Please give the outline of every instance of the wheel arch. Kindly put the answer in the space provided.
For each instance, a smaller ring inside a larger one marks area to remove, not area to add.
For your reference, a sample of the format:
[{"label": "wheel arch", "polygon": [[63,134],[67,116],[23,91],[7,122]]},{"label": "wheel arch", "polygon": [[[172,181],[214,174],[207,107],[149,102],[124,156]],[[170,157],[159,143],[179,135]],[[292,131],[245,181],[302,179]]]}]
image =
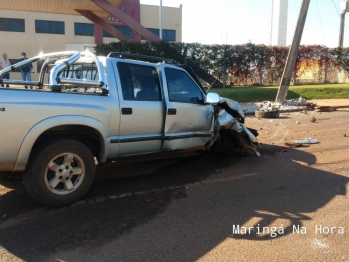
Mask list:
[{"label": "wheel arch", "polygon": [[[99,162],[104,162],[108,155],[109,147],[107,146],[108,138],[108,131],[107,127],[97,120],[93,118],[82,116],[56,116],[44,120],[38,123],[29,130],[22,142],[13,171],[23,171],[26,167],[30,155],[35,147],[40,144],[51,139],[57,139],[61,137],[68,137],[73,138],[83,143],[96,155]],[[98,146],[98,154],[96,154],[95,150],[96,142]],[[93,135],[97,136],[94,139]]]}]

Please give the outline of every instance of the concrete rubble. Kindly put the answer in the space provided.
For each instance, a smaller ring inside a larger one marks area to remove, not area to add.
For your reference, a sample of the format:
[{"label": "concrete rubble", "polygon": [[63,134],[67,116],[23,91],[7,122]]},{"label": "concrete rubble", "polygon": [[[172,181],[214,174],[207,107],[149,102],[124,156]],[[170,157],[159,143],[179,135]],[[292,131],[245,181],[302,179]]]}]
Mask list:
[{"label": "concrete rubble", "polygon": [[279,113],[293,112],[297,112],[306,110],[310,111],[315,110],[315,104],[307,102],[303,97],[301,97],[297,99],[287,100],[282,103],[271,101],[256,102],[240,103],[242,109],[246,115],[253,115],[256,110],[264,111],[268,111],[277,109],[281,112]]}]

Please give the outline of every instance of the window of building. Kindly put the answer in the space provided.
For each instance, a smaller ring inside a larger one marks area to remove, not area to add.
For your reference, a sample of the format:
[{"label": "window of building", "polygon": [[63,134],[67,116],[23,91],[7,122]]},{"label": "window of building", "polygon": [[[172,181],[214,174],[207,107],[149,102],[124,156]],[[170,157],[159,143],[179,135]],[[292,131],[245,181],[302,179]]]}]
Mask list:
[{"label": "window of building", "polygon": [[173,30],[163,29],[163,41],[176,41],[176,30]]},{"label": "window of building", "polygon": [[[124,26],[115,26],[113,27],[120,31],[128,37],[132,39],[132,29],[128,27]],[[113,38],[113,36],[107,32],[103,30],[103,37],[109,37]]]},{"label": "window of building", "polygon": [[75,35],[86,36],[94,36],[94,24],[84,23],[79,23],[75,22],[74,25],[74,29]]},{"label": "window of building", "polygon": [[[13,65],[17,63],[20,62],[20,59],[9,59],[9,60],[12,66]],[[10,72],[21,72],[21,70],[22,69],[18,68],[13,71]]]},{"label": "window of building", "polygon": [[58,21],[51,21],[39,20],[35,20],[35,29],[36,33],[58,34],[65,34],[65,31],[64,22]]},{"label": "window of building", "polygon": [[[176,30],[163,29],[162,32],[163,30],[162,40],[165,41],[176,41]],[[146,28],[150,31],[157,36],[160,37],[159,31],[161,30],[154,28]],[[142,40],[144,39],[143,37]]]},{"label": "window of building", "polygon": [[193,103],[204,103],[204,96],[201,90],[186,72],[180,70],[169,68],[165,69],[168,92],[170,101],[176,102]]},{"label": "window of building", "polygon": [[132,29],[128,27],[124,26],[117,26],[116,28],[124,34],[130,38],[132,38]]},{"label": "window of building", "polygon": [[159,29],[151,28],[146,28],[155,35],[159,37],[160,36],[159,33]]},{"label": "window of building", "polygon": [[21,32],[25,32],[25,20],[23,19],[4,18],[2,18],[0,17],[0,31],[4,31]]}]

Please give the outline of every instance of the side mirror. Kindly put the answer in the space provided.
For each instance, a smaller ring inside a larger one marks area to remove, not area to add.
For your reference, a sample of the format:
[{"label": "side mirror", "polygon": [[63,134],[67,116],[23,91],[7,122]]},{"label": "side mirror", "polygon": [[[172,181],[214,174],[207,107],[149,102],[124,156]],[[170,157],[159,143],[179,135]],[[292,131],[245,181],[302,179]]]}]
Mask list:
[{"label": "side mirror", "polygon": [[216,93],[208,93],[206,98],[206,102],[210,104],[217,104],[220,100],[220,96]]}]

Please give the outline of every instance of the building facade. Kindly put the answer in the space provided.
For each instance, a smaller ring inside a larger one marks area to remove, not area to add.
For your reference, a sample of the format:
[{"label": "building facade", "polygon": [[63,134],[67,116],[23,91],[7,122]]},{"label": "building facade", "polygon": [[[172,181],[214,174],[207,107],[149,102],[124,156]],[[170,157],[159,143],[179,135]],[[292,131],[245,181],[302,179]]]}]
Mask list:
[{"label": "building facade", "polygon": [[[30,57],[36,56],[41,52],[45,53],[69,50],[85,51],[88,47],[91,51],[97,43],[107,43],[119,41],[110,34],[100,28],[88,19],[80,15],[75,15],[51,13],[0,9],[0,55],[6,52],[12,64],[16,62],[20,58],[20,54],[24,52]],[[182,8],[162,7],[162,16],[163,40],[167,41],[182,42]],[[140,5],[139,9],[140,13],[140,24],[154,34],[159,36],[159,6],[144,5]],[[110,15],[103,19],[128,37],[133,41],[133,31],[127,26],[123,24],[114,17]],[[39,72],[38,64],[34,63],[34,70],[33,79],[37,80]],[[20,73],[15,72],[11,74],[11,79],[21,79]]]},{"label": "building facade", "polygon": [[272,0],[271,20],[270,45],[285,46],[286,46],[287,31],[288,9],[288,0]]}]

